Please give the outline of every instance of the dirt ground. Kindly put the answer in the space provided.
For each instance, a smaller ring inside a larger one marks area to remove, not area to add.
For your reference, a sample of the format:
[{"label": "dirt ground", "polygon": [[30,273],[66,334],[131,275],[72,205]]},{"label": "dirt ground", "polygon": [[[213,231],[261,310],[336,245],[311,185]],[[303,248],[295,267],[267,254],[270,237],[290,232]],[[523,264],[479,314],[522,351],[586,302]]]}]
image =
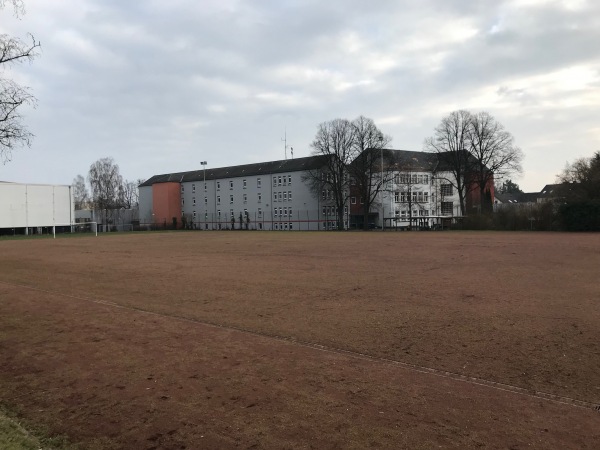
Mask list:
[{"label": "dirt ground", "polygon": [[600,413],[592,408],[600,403],[600,234],[486,233],[345,233],[175,232],[50,239],[0,241],[0,402],[31,424],[41,424],[54,434],[64,434],[84,448],[180,449],[207,448],[596,448],[600,438]]}]

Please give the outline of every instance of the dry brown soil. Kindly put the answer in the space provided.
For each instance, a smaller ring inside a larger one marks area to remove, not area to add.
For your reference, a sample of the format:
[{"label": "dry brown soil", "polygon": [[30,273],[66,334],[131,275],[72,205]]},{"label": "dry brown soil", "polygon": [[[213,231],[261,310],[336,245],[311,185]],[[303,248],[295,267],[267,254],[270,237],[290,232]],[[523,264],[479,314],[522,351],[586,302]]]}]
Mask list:
[{"label": "dry brown soil", "polygon": [[600,413],[592,409],[600,400],[600,234],[474,233],[430,233],[174,232],[65,238],[0,241],[0,402],[29,422],[45,426],[51,433],[64,434],[83,448],[171,449],[218,448],[597,448],[600,441]]}]

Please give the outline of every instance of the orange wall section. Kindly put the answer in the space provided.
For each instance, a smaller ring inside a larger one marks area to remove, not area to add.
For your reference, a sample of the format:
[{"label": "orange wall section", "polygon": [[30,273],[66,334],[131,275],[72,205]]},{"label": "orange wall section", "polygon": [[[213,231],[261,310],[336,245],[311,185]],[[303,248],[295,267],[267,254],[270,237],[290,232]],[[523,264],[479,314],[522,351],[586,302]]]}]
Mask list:
[{"label": "orange wall section", "polygon": [[180,197],[181,185],[177,182],[170,182],[166,183],[157,183],[152,185],[153,211],[153,222],[156,224],[162,224],[166,222],[167,226],[170,226],[174,217],[177,218],[178,223],[181,219],[181,195]]}]

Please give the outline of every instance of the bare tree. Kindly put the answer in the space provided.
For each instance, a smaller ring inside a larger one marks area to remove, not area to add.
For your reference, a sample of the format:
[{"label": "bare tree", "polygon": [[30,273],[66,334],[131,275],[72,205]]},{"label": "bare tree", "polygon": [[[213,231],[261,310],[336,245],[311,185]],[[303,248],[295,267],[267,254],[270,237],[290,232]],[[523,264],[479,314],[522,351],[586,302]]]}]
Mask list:
[{"label": "bare tree", "polygon": [[468,111],[464,110],[455,111],[443,118],[441,122],[435,129],[434,135],[426,139],[424,144],[425,150],[437,153],[440,164],[454,176],[447,181],[454,186],[458,193],[461,212],[465,216],[466,210],[465,199],[468,180],[466,179],[470,163],[469,159],[470,155],[468,151],[469,128],[471,115]]},{"label": "bare tree", "polygon": [[521,164],[523,154],[520,148],[515,145],[513,136],[492,116],[486,112],[480,112],[470,115],[468,131],[468,149],[473,157],[468,172],[469,179],[473,181],[473,188],[479,189],[480,198],[482,211],[491,211],[493,206],[490,198],[486,203],[487,192],[495,177],[499,178],[522,171]]},{"label": "bare tree", "polygon": [[142,183],[126,180],[124,180],[122,184],[119,189],[119,200],[120,206],[129,209],[133,208],[139,204],[139,196],[138,185]]},{"label": "bare tree", "polygon": [[600,199],[600,150],[590,158],[581,158],[577,159],[572,163],[568,163],[562,173],[558,177],[558,181],[563,184],[559,189],[559,195],[570,201],[579,201],[596,200]]},{"label": "bare tree", "polygon": [[353,193],[357,194],[362,199],[363,205],[363,222],[364,230],[368,229],[369,213],[379,194],[392,176],[392,165],[388,153],[382,152],[391,141],[391,137],[383,134],[377,127],[372,119],[361,116],[352,122],[353,134],[351,157],[352,161],[348,164],[347,168],[351,181]]},{"label": "bare tree", "polygon": [[72,185],[73,189],[74,203],[76,210],[80,210],[86,208],[89,204],[90,199],[88,190],[85,181],[84,177],[81,175],[77,175],[74,179]]},{"label": "bare tree", "polygon": [[332,198],[336,209],[337,227],[341,231],[344,227],[344,210],[347,205],[349,194],[349,180],[347,168],[353,157],[354,127],[347,119],[335,119],[330,121],[321,123],[318,128],[315,138],[311,145],[313,149],[313,155],[322,155],[327,157],[324,161],[324,167],[320,170],[309,171],[304,181],[308,182],[315,195],[322,195],[327,199]]},{"label": "bare tree", "polygon": [[[36,100],[28,88],[20,85],[12,80],[7,79],[2,76],[2,72],[10,65],[26,60],[32,61],[36,55],[36,50],[41,44],[30,35],[31,42],[24,42],[19,39],[0,33],[0,160],[4,163],[11,160],[13,149],[23,145],[29,146],[33,136],[24,125],[21,110],[23,105],[30,105],[35,106]],[[25,13],[22,0],[11,0],[16,15]],[[6,1],[0,0],[0,9],[3,9]]]},{"label": "bare tree", "polygon": [[111,219],[110,210],[120,206],[120,196],[122,189],[123,181],[119,171],[119,167],[112,158],[107,157],[99,160],[92,164],[89,169],[88,178],[91,188],[93,204],[95,208],[104,212],[104,223],[108,224],[110,217]]}]

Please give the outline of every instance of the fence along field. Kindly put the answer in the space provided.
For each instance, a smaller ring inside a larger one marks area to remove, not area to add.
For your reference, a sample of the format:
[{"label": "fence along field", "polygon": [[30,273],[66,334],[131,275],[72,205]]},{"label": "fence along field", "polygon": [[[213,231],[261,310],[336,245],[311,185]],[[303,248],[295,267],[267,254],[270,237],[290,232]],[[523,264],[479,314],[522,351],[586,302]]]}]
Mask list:
[{"label": "fence along field", "polygon": [[[183,421],[207,421],[212,414],[239,424],[239,440],[254,439],[275,447],[286,443],[316,442],[341,423],[346,433],[330,442],[345,445],[352,434],[354,442],[392,444],[402,430],[410,441],[475,446],[476,437],[496,442],[539,438],[533,424],[553,423],[543,439],[581,448],[598,437],[597,414],[589,409],[506,396],[511,393],[489,394],[490,387],[467,388],[464,383],[417,372],[408,376],[401,367],[391,368],[381,360],[393,360],[513,386],[531,393],[538,391],[593,405],[600,401],[597,346],[600,320],[594,300],[600,297],[597,277],[599,238],[594,235],[471,233],[292,233],[208,233],[181,232],[42,241],[6,241],[2,245],[0,288],[4,290],[1,320],[13,327],[5,337],[24,352],[35,342],[27,363],[14,354],[10,361],[39,368],[61,349],[70,356],[58,372],[67,380],[77,374],[82,386],[50,396],[60,406],[74,395],[88,399],[85,404],[114,401],[116,410],[126,412],[111,390],[139,406],[143,417],[150,402],[162,419],[152,425],[161,429],[173,406],[135,395],[157,372],[190,395],[190,379],[209,380],[204,387],[222,395],[224,404],[213,404],[214,395],[201,407],[194,403],[201,397],[182,397],[169,391],[168,398],[178,398]],[[274,336],[369,355],[375,360],[359,362],[348,355],[331,356],[267,337]],[[275,414],[272,442],[251,425],[243,421],[249,405],[269,399],[266,409],[249,407],[259,419]],[[24,369],[16,374],[0,363],[0,381],[8,392],[36,384]],[[81,355],[106,369],[100,380],[123,389],[92,384]],[[398,423],[381,423],[378,409],[390,395],[400,401],[383,412]],[[559,428],[572,419],[579,431],[576,444],[562,435]],[[53,387],[67,381],[45,370],[35,379]],[[16,409],[40,401],[39,393],[10,401]],[[196,428],[182,431],[180,425],[174,434],[179,440],[199,439]],[[229,421],[223,420],[210,435],[219,445]],[[123,433],[122,439],[140,439],[148,430],[142,428]],[[262,393],[238,410],[232,397],[250,398],[253,392]],[[413,430],[405,429],[407,410],[418,419]],[[338,404],[359,415],[351,420],[331,405]],[[479,431],[453,435],[448,429],[474,427]],[[133,308],[126,310],[90,302],[97,300]],[[71,405],[85,423],[90,412]],[[53,417],[32,413],[33,419],[52,422]],[[428,428],[416,425],[426,418],[434,422]],[[174,323],[171,316],[200,322]],[[240,338],[231,328],[252,331]],[[201,323],[216,324],[225,328],[208,329]],[[55,406],[57,418],[69,414]],[[304,363],[319,373],[303,372]],[[311,420],[304,416],[305,408],[313,410]],[[373,409],[364,418],[356,411]],[[282,398],[276,402],[270,392],[278,392]],[[369,438],[366,428],[379,430]],[[161,315],[144,315],[136,308]]]}]

